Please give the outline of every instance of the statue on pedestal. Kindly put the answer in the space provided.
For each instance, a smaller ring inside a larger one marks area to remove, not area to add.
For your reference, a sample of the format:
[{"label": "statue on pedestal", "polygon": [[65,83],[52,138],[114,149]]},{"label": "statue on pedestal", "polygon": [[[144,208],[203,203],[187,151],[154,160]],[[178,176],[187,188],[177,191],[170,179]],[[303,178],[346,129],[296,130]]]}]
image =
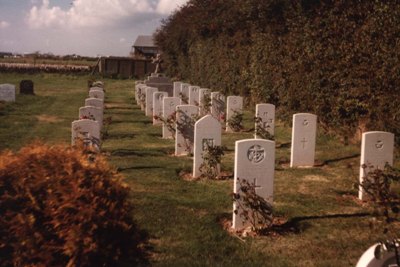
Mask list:
[{"label": "statue on pedestal", "polygon": [[157,58],[153,58],[152,63],[157,65],[156,66],[154,73],[156,74],[158,74],[162,73],[162,71],[161,64],[163,60],[161,58],[161,54],[158,53],[156,57]]}]

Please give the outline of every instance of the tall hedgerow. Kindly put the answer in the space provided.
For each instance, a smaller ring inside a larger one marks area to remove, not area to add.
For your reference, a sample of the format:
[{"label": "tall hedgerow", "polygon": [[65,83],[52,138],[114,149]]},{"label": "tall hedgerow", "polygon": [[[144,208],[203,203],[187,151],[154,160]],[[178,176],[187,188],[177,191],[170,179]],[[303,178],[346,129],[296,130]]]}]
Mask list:
[{"label": "tall hedgerow", "polygon": [[141,257],[139,232],[132,219],[132,206],[128,200],[129,194],[129,187],[123,183],[121,176],[109,166],[105,158],[100,155],[93,156],[87,153],[81,148],[72,148],[59,145],[51,146],[36,143],[23,148],[17,153],[7,151],[0,154],[0,266],[128,266],[137,262]]},{"label": "tall hedgerow", "polygon": [[398,107],[400,76],[400,4],[396,0],[382,1],[341,0],[302,0],[298,1],[280,0],[191,0],[165,20],[155,34],[155,38],[164,55],[168,75],[228,94],[239,94],[248,98],[252,104],[267,102],[277,105],[277,116],[289,123],[294,112],[311,112],[318,115],[320,125],[327,130],[351,138],[365,130],[383,130],[395,133],[400,144],[400,111]]}]

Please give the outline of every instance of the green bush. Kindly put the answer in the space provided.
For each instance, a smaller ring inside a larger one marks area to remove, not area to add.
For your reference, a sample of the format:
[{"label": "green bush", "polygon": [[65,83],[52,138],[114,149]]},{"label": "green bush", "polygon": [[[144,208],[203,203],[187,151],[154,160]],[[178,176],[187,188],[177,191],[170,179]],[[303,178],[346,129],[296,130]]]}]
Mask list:
[{"label": "green bush", "polygon": [[367,130],[382,130],[396,133],[398,145],[400,141],[400,112],[394,99],[400,99],[400,91],[397,87],[400,82],[400,58],[398,54],[400,47],[400,6],[397,1],[321,0],[306,1],[270,0],[192,0],[167,18],[155,34],[156,42],[163,52],[164,64],[169,75],[208,88],[214,88],[226,94],[239,94],[248,98],[252,104],[265,102],[275,104],[277,108],[277,117],[289,123],[294,112],[311,112],[318,115],[320,125],[326,129],[348,138]]},{"label": "green bush", "polygon": [[142,254],[139,248],[140,238],[139,232],[132,220],[132,207],[129,201],[129,187],[122,182],[122,178],[109,166],[103,156],[98,155],[94,158],[80,148],[75,148],[60,146],[49,146],[41,144],[33,144],[21,149],[18,153],[7,151],[0,154],[0,266],[118,266],[131,264],[138,260]]}]

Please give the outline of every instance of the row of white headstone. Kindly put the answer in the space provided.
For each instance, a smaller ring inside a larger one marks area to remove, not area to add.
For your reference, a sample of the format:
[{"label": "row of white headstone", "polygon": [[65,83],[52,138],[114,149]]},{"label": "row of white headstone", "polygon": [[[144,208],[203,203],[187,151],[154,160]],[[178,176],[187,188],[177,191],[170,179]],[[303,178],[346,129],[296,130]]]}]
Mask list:
[{"label": "row of white headstone", "polygon": [[72,135],[71,142],[73,146],[76,143],[78,139],[82,141],[85,146],[91,146],[100,151],[101,137],[101,130],[103,126],[104,106],[104,85],[102,81],[98,81],[93,83],[89,90],[88,96],[85,100],[85,106],[79,108],[79,119],[72,122]]},{"label": "row of white headstone", "polygon": [[[158,92],[157,88],[147,87],[141,83],[136,84],[135,96],[138,104],[142,104],[142,109],[146,110],[146,116],[155,116],[152,124],[159,124],[156,119],[160,115],[165,119],[171,116],[176,116],[175,135],[175,155],[185,155],[193,152],[194,157],[193,168],[193,177],[199,177],[201,173],[199,168],[203,162],[202,155],[206,146],[221,146],[221,114],[226,111],[219,108],[225,104],[225,97],[218,92],[211,93],[211,110],[207,111],[201,103],[204,102],[201,97],[211,92],[209,89],[204,89],[175,81],[174,86],[174,97],[168,97],[166,92]],[[235,146],[234,193],[238,194],[240,190],[239,180],[245,179],[253,184],[257,194],[272,203],[275,160],[275,141],[260,139],[255,133],[255,139],[237,140]],[[290,167],[314,167],[317,127],[317,116],[309,113],[293,114]],[[367,132],[363,134],[361,153],[361,166],[368,165],[372,168],[360,168],[360,184],[365,179],[367,172],[375,168],[383,168],[386,163],[393,165],[394,135],[390,132]],[[256,104],[256,116],[260,119],[256,123],[273,136],[275,121],[275,106],[271,104]],[[238,229],[247,226],[240,215],[240,206],[234,203],[233,224],[233,228]],[[239,107],[240,112],[244,101],[239,97],[228,97],[242,104],[235,106],[228,100],[227,112],[236,110],[231,106]],[[172,138],[173,133],[164,122],[163,131],[163,138]],[[358,194],[360,199],[366,198],[361,187]],[[202,116],[198,121],[194,120],[198,115]],[[185,100],[190,104],[180,105]]]},{"label": "row of white headstone", "polygon": [[0,84],[0,101],[9,102],[15,102],[16,98],[16,90],[15,85],[11,84]]}]

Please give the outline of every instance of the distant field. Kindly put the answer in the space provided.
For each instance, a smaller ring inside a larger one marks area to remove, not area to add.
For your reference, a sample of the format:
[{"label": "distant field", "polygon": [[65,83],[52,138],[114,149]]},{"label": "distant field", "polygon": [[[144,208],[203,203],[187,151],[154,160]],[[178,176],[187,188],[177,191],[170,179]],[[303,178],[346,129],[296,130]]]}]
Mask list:
[{"label": "distant field", "polygon": [[27,58],[0,58],[0,63],[18,63],[37,64],[41,64],[62,65],[82,65],[93,66],[96,64],[97,60],[96,58],[92,60],[81,60],[83,59],[76,60],[72,60],[52,59],[46,59],[42,58],[36,59],[29,57],[25,57]]},{"label": "distant field", "polygon": [[[219,181],[211,180],[186,181],[179,174],[192,171],[192,159],[188,157],[173,157],[174,141],[161,139],[161,127],[153,126],[151,121],[135,103],[133,95],[134,81],[101,79],[105,82],[106,94],[106,108],[104,117],[111,119],[102,148],[112,164],[123,174],[132,191],[132,198],[135,208],[133,216],[141,229],[148,233],[149,240],[147,246],[151,266],[354,266],[363,252],[374,243],[398,235],[400,224],[392,224],[390,232],[383,234],[384,221],[374,221],[371,207],[357,200],[357,191],[353,185],[358,180],[360,144],[345,146],[334,137],[318,132],[316,158],[321,165],[315,168],[292,169],[287,166],[290,156],[290,126],[277,123],[276,136],[277,144],[274,189],[274,203],[275,213],[283,224],[275,229],[275,235],[244,239],[230,234],[223,228],[231,221],[233,181],[229,179]],[[17,95],[17,102],[0,105],[0,150],[7,149],[18,150],[21,146],[39,138],[47,143],[70,143],[71,122],[78,118],[78,110],[87,96],[87,80],[92,77],[84,75],[78,76],[54,74],[21,75],[0,73],[0,83],[10,83],[19,84],[20,79],[32,79],[35,85],[35,96]],[[222,144],[228,148],[222,162],[222,170],[233,174],[234,144],[236,140],[252,137],[252,131],[222,135]],[[248,108],[245,113],[245,129],[253,127],[253,110]],[[400,159],[397,152],[395,160],[398,167]]]}]

